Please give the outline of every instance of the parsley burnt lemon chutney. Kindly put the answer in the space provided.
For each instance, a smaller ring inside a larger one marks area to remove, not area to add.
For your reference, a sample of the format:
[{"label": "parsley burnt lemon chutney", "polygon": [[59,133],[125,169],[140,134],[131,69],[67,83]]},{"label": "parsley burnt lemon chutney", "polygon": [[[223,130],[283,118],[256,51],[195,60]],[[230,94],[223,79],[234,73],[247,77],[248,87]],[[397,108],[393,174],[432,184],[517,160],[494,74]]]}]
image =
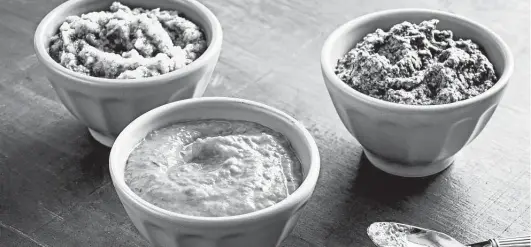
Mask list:
[{"label": "parsley burnt lemon chutney", "polygon": [[405,21],[395,25],[387,31],[380,29],[368,34],[351,50],[337,62],[335,72],[341,80],[356,90],[372,97],[396,103],[414,105],[431,105],[446,104],[474,97],[486,91],[496,83],[497,79],[493,66],[477,44],[469,39],[456,39],[451,30],[437,30],[438,19],[433,19],[416,24]]}]

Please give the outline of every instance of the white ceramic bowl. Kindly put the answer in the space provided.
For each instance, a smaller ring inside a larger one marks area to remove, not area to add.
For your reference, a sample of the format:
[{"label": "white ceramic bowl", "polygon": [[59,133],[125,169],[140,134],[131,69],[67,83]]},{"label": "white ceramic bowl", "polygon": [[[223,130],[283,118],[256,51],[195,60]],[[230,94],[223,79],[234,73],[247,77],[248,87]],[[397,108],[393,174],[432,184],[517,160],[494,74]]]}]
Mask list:
[{"label": "white ceramic bowl", "polygon": [[[110,172],[114,186],[125,209],[134,224],[140,232],[153,246],[176,247],[268,247],[277,246],[291,231],[295,225],[302,209],[310,198],[314,190],[318,178],[320,167],[320,160],[318,151],[315,141],[303,125],[288,115],[271,107],[251,101],[233,98],[213,97],[206,97],[180,101],[161,106],[146,113],[128,125],[118,137],[112,148],[110,156]],[[125,165],[131,151],[150,131],[181,121],[200,119],[213,119],[244,120],[258,123],[277,131],[287,137],[300,160],[302,165],[304,180],[300,187],[292,194],[277,204],[255,212],[236,216],[222,217],[203,217],[189,216],[168,211],[153,205],[137,196],[126,184],[124,178]]]},{"label": "white ceramic bowl", "polygon": [[[456,15],[439,11],[419,9],[397,9],[373,13],[355,19],[337,28],[327,39],[322,49],[321,60],[322,73],[328,90],[337,112],[345,126],[363,147],[367,157],[375,166],[386,172],[400,176],[415,177],[427,176],[440,172],[453,163],[455,154],[474,139],[482,131],[494,112],[506,87],[513,70],[513,58],[507,45],[493,32],[480,24]],[[449,104],[424,106],[398,104],[370,97],[353,89],[339,79],[334,72],[336,61],[349,51],[367,34],[381,28],[385,30],[396,24],[405,21],[416,23],[433,18],[439,19],[438,29],[448,29],[453,31],[455,37],[469,38],[481,45],[495,68],[499,79],[495,86],[477,97]]]},{"label": "white ceramic bowl", "polygon": [[115,138],[127,124],[145,112],[168,102],[202,96],[210,80],[211,75],[217,63],[221,49],[222,41],[222,31],[220,23],[211,11],[195,0],[155,0],[151,1],[135,0],[121,0],[124,5],[136,7],[170,9],[175,9],[185,14],[187,18],[198,24],[205,32],[208,44],[207,50],[196,60],[184,68],[162,75],[149,78],[135,79],[110,79],[93,77],[74,72],[65,68],[51,58],[47,51],[51,37],[55,34],[67,16],[80,14],[107,9],[114,0],[71,0],[65,2],[57,7],[44,17],[38,26],[34,38],[34,48],[38,58],[45,67],[48,79],[62,102],[71,113],[88,127],[93,137],[104,145],[111,146]]}]

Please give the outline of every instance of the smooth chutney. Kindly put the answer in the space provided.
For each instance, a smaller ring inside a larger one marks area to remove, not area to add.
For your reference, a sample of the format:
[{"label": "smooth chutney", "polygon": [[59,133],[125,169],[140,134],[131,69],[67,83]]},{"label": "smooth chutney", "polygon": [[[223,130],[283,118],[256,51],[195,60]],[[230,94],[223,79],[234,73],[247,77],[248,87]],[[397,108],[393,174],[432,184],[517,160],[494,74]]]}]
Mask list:
[{"label": "smooth chutney", "polygon": [[177,123],[151,132],[135,147],[128,159],[125,170],[125,182],[138,196],[157,206],[170,211],[193,216],[207,216],[214,217],[239,215],[263,209],[281,201],[298,188],[303,180],[300,162],[287,139],[281,134],[257,123],[244,121],[222,120],[199,120]]}]

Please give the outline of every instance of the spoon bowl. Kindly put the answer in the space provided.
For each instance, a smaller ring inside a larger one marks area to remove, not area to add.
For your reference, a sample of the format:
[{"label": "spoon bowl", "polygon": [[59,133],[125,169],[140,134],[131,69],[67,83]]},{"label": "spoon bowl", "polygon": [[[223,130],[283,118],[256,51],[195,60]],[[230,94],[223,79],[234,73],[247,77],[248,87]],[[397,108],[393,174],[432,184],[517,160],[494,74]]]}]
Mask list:
[{"label": "spoon bowl", "polygon": [[415,226],[405,224],[390,222],[375,222],[370,225],[367,230],[367,234],[376,246],[381,247],[531,247],[531,237],[527,236],[511,238],[490,239],[485,241],[467,245],[463,244],[446,234],[436,231]]},{"label": "spoon bowl", "polygon": [[391,222],[375,222],[370,225],[367,230],[367,233],[372,241],[379,247],[464,247],[466,246],[446,234],[439,232],[415,226]]}]

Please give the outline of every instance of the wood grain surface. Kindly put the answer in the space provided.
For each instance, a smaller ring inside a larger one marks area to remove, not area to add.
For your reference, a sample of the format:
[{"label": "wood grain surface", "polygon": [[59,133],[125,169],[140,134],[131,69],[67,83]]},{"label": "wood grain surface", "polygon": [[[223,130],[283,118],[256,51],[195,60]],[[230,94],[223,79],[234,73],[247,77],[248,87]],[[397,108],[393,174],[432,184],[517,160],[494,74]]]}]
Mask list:
[{"label": "wood grain surface", "polygon": [[[300,120],[311,132],[317,141],[322,159],[321,175],[313,197],[304,212],[296,228],[282,246],[288,247],[323,246],[372,246],[365,232],[368,225],[375,221],[390,220],[414,224],[447,232],[463,242],[471,242],[497,236],[515,236],[530,233],[530,116],[529,1],[523,0],[431,0],[385,0],[329,1],[307,0],[277,1],[255,0],[203,0],[205,4],[219,17],[225,31],[222,54],[206,96],[234,96],[263,102],[283,110]],[[359,144],[342,125],[333,107],[320,73],[319,63],[320,49],[327,35],[339,25],[351,19],[374,11],[400,7],[423,7],[448,11],[466,16],[493,29],[508,43],[514,53],[515,71],[501,104],[482,134],[470,145],[463,150],[453,166],[437,176],[423,179],[402,179],[387,175],[373,168],[364,156]],[[0,246],[147,246],[147,242],[140,236],[128,218],[113,189],[108,172],[108,149],[92,140],[86,128],[69,113],[57,98],[34,54],[32,40],[35,28],[44,15],[63,1],[59,0],[0,0]]]}]

